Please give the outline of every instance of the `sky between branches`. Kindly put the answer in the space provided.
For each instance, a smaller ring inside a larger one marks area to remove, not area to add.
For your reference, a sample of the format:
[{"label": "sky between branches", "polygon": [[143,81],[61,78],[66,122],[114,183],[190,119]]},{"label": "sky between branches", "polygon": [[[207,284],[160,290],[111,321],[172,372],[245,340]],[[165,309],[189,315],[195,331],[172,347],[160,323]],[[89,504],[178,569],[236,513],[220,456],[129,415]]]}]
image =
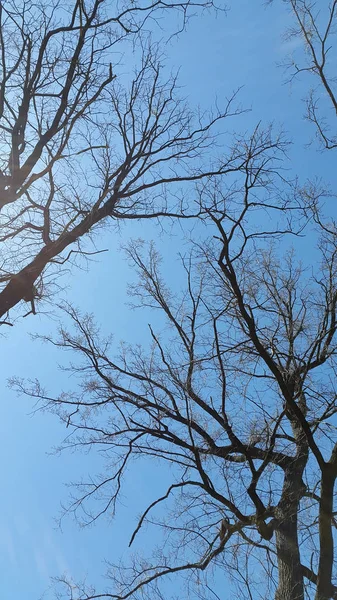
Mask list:
[{"label": "sky between branches", "polygon": [[[36,600],[48,589],[50,576],[65,572],[79,580],[88,573],[89,580],[98,583],[104,571],[103,558],[116,560],[127,551],[128,542],[135,524],[129,516],[135,517],[157,491],[164,489],[165,475],[147,468],[135,470],[129,474],[129,481],[117,519],[113,524],[102,521],[92,528],[80,530],[68,518],[61,532],[52,519],[58,515],[60,500],[65,499],[67,492],[63,484],[86,474],[100,462],[97,457],[85,454],[54,456],[46,454],[64,438],[64,428],[49,415],[32,415],[32,407],[26,399],[19,399],[7,388],[6,379],[13,375],[37,378],[58,392],[60,383],[68,389],[76,383],[57,371],[57,363],[62,357],[51,349],[32,341],[28,333],[32,331],[42,334],[51,331],[56,324],[45,314],[28,317],[16,327],[10,328],[0,340],[2,359],[0,378],[2,409],[0,428],[2,492],[0,498],[0,556],[1,572],[0,595],[5,600],[20,598]],[[314,137],[314,131],[303,119],[304,106],[301,101],[307,89],[306,81],[299,79],[294,86],[284,82],[287,78],[282,68],[277,67],[289,51],[295,50],[294,43],[281,37],[290,20],[282,2],[266,8],[260,0],[236,0],[228,14],[206,14],[190,22],[188,31],[165,47],[168,69],[181,67],[179,79],[182,94],[189,99],[190,104],[206,109],[217,99],[218,103],[242,85],[239,100],[242,106],[253,110],[236,118],[235,125],[239,131],[251,130],[259,121],[266,124],[272,121],[287,132],[294,145],[290,149],[292,175],[296,174],[302,179],[315,174],[335,186],[334,154],[320,154],[314,144],[309,148],[304,148]],[[84,311],[94,312],[98,323],[104,323],[104,333],[113,332],[116,343],[121,339],[132,341],[146,340],[148,317],[132,311],[125,305],[127,283],[134,277],[118,247],[132,237],[158,240],[158,246],[164,255],[168,281],[178,286],[176,278],[176,257],[171,248],[183,251],[182,231],[177,225],[160,237],[160,232],[151,221],[141,225],[135,222],[123,225],[120,232],[104,232],[98,243],[99,248],[110,249],[91,263],[89,271],[74,271],[70,278],[65,277],[62,286],[70,285],[60,296],[73,302]],[[101,285],[105,291],[104,295],[94,293]],[[147,539],[143,535],[140,545]]]}]

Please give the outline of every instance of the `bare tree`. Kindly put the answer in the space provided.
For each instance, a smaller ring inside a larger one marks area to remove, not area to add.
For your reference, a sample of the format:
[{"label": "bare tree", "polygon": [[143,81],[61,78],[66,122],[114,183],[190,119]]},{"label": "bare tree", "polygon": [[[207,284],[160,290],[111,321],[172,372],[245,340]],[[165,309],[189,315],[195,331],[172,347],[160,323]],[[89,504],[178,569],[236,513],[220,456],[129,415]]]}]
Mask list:
[{"label": "bare tree", "polygon": [[[76,354],[79,362],[69,368],[82,379],[79,391],[52,397],[37,382],[30,386],[19,380],[12,382],[20,391],[36,398],[44,408],[58,414],[68,430],[64,447],[103,448],[108,461],[107,473],[80,484],[67,511],[89,524],[108,511],[114,514],[129,464],[139,457],[171,466],[169,483],[140,516],[130,540],[131,546],[146,524],[160,528],[166,541],[150,555],[130,557],[130,564],[109,568],[110,588],[102,592],[64,580],[64,595],[72,600],[164,598],[166,578],[185,576],[181,597],[216,598],[211,572],[230,576],[242,597],[293,600],[337,598],[337,574],[335,570],[335,481],[337,474],[336,418],[336,247],[337,224],[321,208],[322,189],[285,182],[281,167],[285,146],[282,138],[257,128],[249,139],[237,137],[228,156],[205,169],[204,160],[209,158],[210,128],[233,112],[231,105],[205,123],[194,123],[193,116],[173,94],[175,81],[163,85],[159,78],[160,64],[147,52],[130,88],[126,93],[108,64],[93,69],[97,56],[122,38],[139,31],[143,23],[125,25],[123,11],[118,18],[102,17],[98,23],[78,4],[70,18],[71,43],[65,26],[61,25],[62,49],[75,42],[71,61],[48,46],[54,35],[38,30],[43,62],[32,61],[30,43],[14,41],[14,49],[22,48],[5,76],[16,90],[18,82],[34,81],[29,111],[7,100],[3,137],[11,149],[3,166],[3,198],[4,288],[0,295],[0,315],[25,298],[35,313],[36,282],[48,264],[68,260],[73,252],[83,252],[81,237],[108,216],[122,219],[169,215],[187,217],[186,206],[154,191],[181,181],[198,182],[198,218],[207,225],[205,236],[193,242],[191,253],[182,259],[187,285],[181,296],[170,290],[160,272],[160,258],[152,245],[146,258],[143,242],[134,242],[127,251],[141,278],[130,294],[140,306],[160,309],[169,328],[161,334],[150,325],[151,349],[124,344],[114,357],[108,340],[101,337],[92,317],[67,308],[76,332],[61,328],[59,339],[45,339]],[[304,64],[292,63],[296,73],[312,72],[335,111],[334,82],[328,60],[335,23],[336,3],[331,2],[326,22],[306,0],[288,1],[298,24],[292,34],[303,36]],[[307,103],[307,112],[327,150],[337,146],[313,89]],[[8,12],[6,22],[26,41],[19,16]],[[157,3],[150,5],[145,13],[173,5],[185,11],[190,3]],[[300,244],[308,236],[317,243],[311,255]],[[290,239],[287,255],[279,249],[287,234]],[[113,107],[112,115],[106,120],[106,106]],[[218,177],[227,174],[227,188]],[[68,169],[59,173],[60,160]],[[24,253],[13,252],[14,242]],[[133,7],[125,18],[134,18]],[[56,130],[48,136],[56,118]]]},{"label": "bare tree", "polygon": [[[256,130],[249,142],[241,141],[241,151],[245,153],[245,164],[228,190],[216,183],[199,187],[200,211],[207,226],[207,237],[194,242],[190,255],[181,258],[187,286],[179,298],[176,290],[171,292],[160,272],[160,258],[152,245],[147,256],[142,242],[133,242],[126,252],[139,273],[139,281],[130,291],[135,305],[160,309],[169,327],[161,335],[150,325],[151,349],[123,344],[118,356],[112,356],[108,340],[101,337],[92,316],[84,316],[69,306],[68,313],[75,327],[75,333],[61,327],[59,339],[45,339],[76,354],[79,361],[70,367],[82,380],[79,391],[52,397],[37,383],[14,382],[18,390],[36,398],[43,408],[57,413],[68,428],[64,447],[102,448],[108,461],[106,476],[94,475],[88,483],[82,481],[68,509],[86,524],[107,512],[114,513],[129,463],[140,457],[170,465],[168,486],[140,516],[129,545],[141,534],[144,524],[161,528],[166,542],[150,556],[137,557],[124,568],[110,567],[109,572],[112,588],[103,593],[65,582],[65,597],[75,600],[102,598],[167,598],[166,578],[185,575],[181,597],[217,598],[211,583],[212,566],[224,578],[230,576],[245,597],[292,600],[337,598],[337,584],[334,559],[335,497],[334,486],[337,473],[336,416],[336,306],[337,300],[336,223],[320,215],[320,191],[313,188],[300,189],[291,185],[282,193],[278,172],[284,147],[281,139],[271,142],[271,132]],[[315,268],[311,256],[298,259],[307,235],[317,242]],[[289,235],[288,254],[284,254],[285,235]]]},{"label": "bare tree", "polygon": [[[83,239],[108,218],[115,220],[172,214],[185,216],[184,208],[177,200],[172,188],[170,199],[165,191],[168,183],[173,185],[183,181],[195,181],[214,174],[221,174],[240,168],[240,158],[234,150],[230,156],[212,161],[208,150],[214,125],[233,112],[230,99],[224,110],[204,119],[194,115],[177,95],[175,78],[163,81],[160,56],[145,43],[144,35],[149,24],[171,9],[181,15],[181,29],[185,26],[192,8],[211,8],[213,1],[119,1],[112,4],[105,0],[76,0],[63,4],[59,1],[34,3],[28,0],[21,2],[4,2],[0,7],[0,216],[1,268],[0,314],[9,324],[8,312],[22,300],[28,302],[35,314],[35,300],[41,297],[43,280],[47,267],[53,274],[56,267],[88,252]],[[117,76],[121,53],[128,40],[138,44],[137,52],[143,51],[143,57],[130,84],[125,76]]]},{"label": "bare tree", "polygon": [[315,125],[318,138],[325,149],[335,149],[337,145],[336,129],[333,123],[337,113],[337,97],[336,93],[335,64],[334,58],[336,50],[336,40],[337,4],[336,0],[324,3],[315,2],[310,0],[284,0],[285,4],[289,6],[294,18],[294,25],[287,33],[287,37],[291,39],[299,39],[303,41],[285,64],[291,75],[292,80],[304,74],[310,74],[312,83],[306,99],[306,118]]}]

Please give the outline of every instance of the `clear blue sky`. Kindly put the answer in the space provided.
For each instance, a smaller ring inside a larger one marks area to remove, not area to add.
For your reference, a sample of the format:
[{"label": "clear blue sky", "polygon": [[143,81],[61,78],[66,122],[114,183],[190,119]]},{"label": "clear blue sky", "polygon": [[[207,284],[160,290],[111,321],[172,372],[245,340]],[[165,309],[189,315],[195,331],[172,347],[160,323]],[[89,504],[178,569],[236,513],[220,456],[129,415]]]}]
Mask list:
[{"label": "clear blue sky", "polygon": [[[64,483],[75,480],[101,464],[95,456],[80,454],[49,455],[50,450],[62,440],[65,432],[56,419],[48,415],[31,415],[31,406],[25,398],[18,398],[7,387],[6,381],[9,376],[37,377],[51,389],[58,390],[60,385],[69,388],[75,383],[57,372],[57,363],[65,359],[58,353],[30,339],[30,332],[48,333],[55,325],[47,315],[29,316],[7,332],[0,340],[2,359],[0,378],[2,409],[0,425],[0,446],[2,491],[0,497],[0,596],[2,600],[37,600],[48,588],[50,575],[59,575],[66,571],[76,579],[88,575],[88,581],[99,583],[104,570],[103,558],[114,559],[127,554],[127,545],[136,514],[134,500],[144,505],[154,492],[154,477],[148,472],[131,472],[118,518],[111,526],[104,519],[90,529],[81,530],[68,518],[62,532],[52,520],[58,515],[60,502],[68,497]],[[307,88],[305,80],[300,80],[292,86],[285,84],[284,71],[276,66],[291,48],[290,43],[281,38],[289,21],[283,2],[278,2],[266,9],[262,0],[235,0],[228,15],[204,15],[190,23],[188,31],[166,48],[169,66],[180,67],[180,82],[191,105],[210,106],[216,97],[220,105],[222,98],[241,86],[240,99],[243,106],[253,110],[235,121],[240,131],[250,130],[258,121],[281,124],[295,143],[291,151],[293,172],[304,178],[315,173],[332,181],[333,158],[319,153],[315,148],[303,150],[304,145],[314,137],[314,132],[302,118],[304,107],[301,101]],[[118,248],[121,242],[133,237],[159,238],[159,231],[153,225],[132,223],[122,227],[121,233],[105,233],[99,245],[110,250],[91,264],[89,272],[75,271],[66,283],[70,286],[63,295],[85,310],[94,312],[98,320],[119,339],[143,339],[147,334],[146,321],[142,322],[139,313],[131,313],[125,305],[127,283],[132,276]],[[176,258],[171,255],[172,241],[164,237],[159,240],[172,272]],[[175,249],[180,244],[177,230],[176,238]],[[160,477],[155,478],[160,487]]]}]

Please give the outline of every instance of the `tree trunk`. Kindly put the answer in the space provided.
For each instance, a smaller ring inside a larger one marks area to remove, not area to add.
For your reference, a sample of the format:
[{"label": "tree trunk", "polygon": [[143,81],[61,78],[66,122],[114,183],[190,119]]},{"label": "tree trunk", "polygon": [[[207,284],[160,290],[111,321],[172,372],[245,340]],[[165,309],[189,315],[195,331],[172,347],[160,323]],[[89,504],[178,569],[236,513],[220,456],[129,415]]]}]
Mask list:
[{"label": "tree trunk", "polygon": [[332,571],[334,559],[334,548],[332,530],[333,496],[335,478],[335,474],[328,464],[322,474],[321,493],[321,497],[319,511],[319,527],[320,549],[320,555],[318,571],[317,588],[315,600],[330,600],[332,597]]},{"label": "tree trunk", "polygon": [[276,532],[276,541],[278,565],[278,586],[274,600],[304,600],[304,588],[297,534],[297,513],[280,523]]},{"label": "tree trunk", "polygon": [[277,512],[276,540],[276,545],[278,565],[278,586],[274,600],[304,600],[304,586],[299,547],[298,538],[298,512],[300,499],[304,488],[301,475],[296,468],[290,473],[286,473],[285,476],[281,499],[279,503]]}]

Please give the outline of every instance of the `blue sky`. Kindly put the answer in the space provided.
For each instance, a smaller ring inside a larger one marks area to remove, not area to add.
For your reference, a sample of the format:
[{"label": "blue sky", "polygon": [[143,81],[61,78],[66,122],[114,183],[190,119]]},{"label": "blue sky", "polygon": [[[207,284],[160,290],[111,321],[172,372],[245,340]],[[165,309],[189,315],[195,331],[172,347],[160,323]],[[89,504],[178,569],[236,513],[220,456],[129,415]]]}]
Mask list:
[{"label": "blue sky", "polygon": [[[153,480],[160,486],[161,477],[138,469],[131,473],[117,520],[111,525],[104,519],[89,529],[80,529],[69,519],[65,520],[62,532],[53,520],[59,513],[60,501],[65,500],[68,492],[64,484],[101,465],[94,455],[76,454],[50,455],[51,448],[58,445],[64,436],[64,428],[50,415],[32,414],[32,407],[27,399],[17,397],[7,386],[7,378],[14,375],[37,377],[52,390],[59,391],[59,386],[70,387],[76,382],[57,372],[57,364],[66,357],[30,338],[30,333],[46,333],[56,326],[48,313],[26,318],[4,333],[0,341],[2,352],[2,367],[0,375],[2,414],[0,425],[0,444],[2,491],[0,498],[0,595],[3,600],[22,598],[36,600],[48,589],[50,576],[67,572],[77,579],[88,575],[88,580],[99,584],[104,570],[103,559],[127,556],[127,544],[138,509],[135,502],[145,505],[155,492]],[[317,174],[335,183],[331,157],[319,153],[315,145],[304,150],[304,146],[314,137],[314,132],[303,119],[304,107],[302,101],[308,86],[306,80],[299,80],[292,85],[286,84],[283,68],[276,67],[295,46],[281,37],[290,21],[283,2],[277,2],[267,9],[260,0],[241,0],[234,3],[227,16],[206,14],[191,21],[187,32],[166,46],[167,64],[175,68],[180,67],[180,84],[191,105],[210,106],[216,97],[219,104],[223,98],[242,85],[239,98],[242,105],[252,111],[237,118],[234,125],[240,131],[250,130],[260,121],[284,127],[293,141],[291,150],[292,172],[303,178]],[[128,223],[119,231],[104,232],[99,242],[99,247],[110,249],[90,264],[89,271],[74,271],[63,283],[68,286],[63,295],[86,311],[93,311],[98,321],[114,334],[116,341],[122,338],[130,341],[144,339],[147,335],[147,322],[125,307],[127,282],[133,277],[118,247],[130,237],[155,238],[163,250],[172,278],[176,257],[172,255],[172,245],[178,250],[181,236],[177,227],[171,234],[175,237],[162,236],[153,224]]]}]

